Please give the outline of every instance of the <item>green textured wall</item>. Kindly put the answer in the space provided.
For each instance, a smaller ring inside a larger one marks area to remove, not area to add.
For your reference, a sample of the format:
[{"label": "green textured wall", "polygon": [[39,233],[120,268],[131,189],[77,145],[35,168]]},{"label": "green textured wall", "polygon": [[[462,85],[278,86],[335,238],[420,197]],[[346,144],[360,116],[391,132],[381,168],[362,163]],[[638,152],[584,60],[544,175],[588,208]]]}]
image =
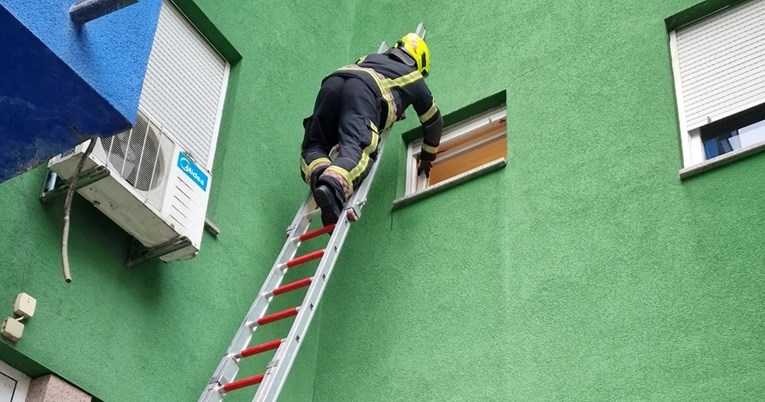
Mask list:
[{"label": "green textured wall", "polygon": [[[435,67],[428,82],[446,114],[506,89],[508,116],[508,165],[504,169],[392,212],[391,202],[401,194],[403,143],[397,135],[414,126],[413,118],[396,127],[361,221],[354,225],[307,340],[283,393],[283,401],[461,401],[582,399],[605,400],[753,400],[765,398],[765,342],[763,286],[764,156],[754,156],[683,182],[677,178],[681,163],[665,19],[695,5],[696,1],[416,1],[257,2],[200,0],[196,3],[243,57],[234,68],[217,154],[209,216],[224,231],[217,240],[206,235],[199,258],[174,264],[149,263],[130,271],[121,265],[129,238],[80,197],[75,200],[70,250],[75,282],[64,285],[59,262],[61,202],[42,207],[36,199],[44,171],[37,169],[0,185],[0,201],[5,218],[0,228],[0,316],[11,313],[14,295],[23,290],[38,298],[38,314],[28,322],[24,339],[15,346],[0,340],[0,358],[34,375],[51,370],[106,401],[196,401],[282,245],[283,234],[306,190],[297,175],[302,118],[309,113],[320,80],[327,72],[426,22]],[[232,400],[249,400],[252,394],[243,391]],[[253,375],[266,358],[246,368]],[[277,337],[284,326],[266,332]]]},{"label": "green textured wall", "polygon": [[[198,6],[243,57],[232,70],[225,114],[215,164],[209,217],[223,230],[218,240],[205,234],[201,255],[191,261],[168,264],[153,261],[130,271],[122,265],[130,242],[125,233],[79,196],[74,200],[69,254],[75,282],[65,285],[60,266],[61,199],[43,207],[37,200],[44,172],[39,168],[0,185],[0,203],[4,218],[0,230],[0,317],[11,314],[16,293],[25,291],[38,299],[38,313],[28,322],[23,339],[14,346],[0,339],[0,358],[35,376],[50,370],[105,401],[189,401],[198,399],[253,300],[282,245],[285,230],[307,191],[298,174],[299,141],[302,134],[302,118],[309,114],[322,76],[347,60],[353,4],[349,1],[336,1],[331,8],[305,1],[262,2],[197,0]],[[285,400],[311,401],[318,331],[314,325],[285,392]],[[255,339],[260,342],[285,334],[286,328],[278,326]],[[253,362],[245,374],[256,375],[266,365],[264,360]],[[244,390],[232,400],[251,400],[253,394]]]},{"label": "green textured wall", "polygon": [[[314,401],[674,400],[762,400],[765,396],[764,280],[765,157],[754,157],[681,183],[677,177],[681,162],[665,18],[697,3],[693,1],[496,1],[380,1],[357,12],[351,54],[363,54],[367,42],[394,36],[425,20],[434,66],[428,82],[441,108],[448,113],[504,89],[507,93],[509,161],[504,169],[391,213],[391,202],[401,190],[391,186],[403,172],[402,142],[394,138],[362,221],[355,227],[329,288],[323,307]],[[407,10],[391,20],[389,10]],[[386,21],[375,27],[369,21]]]}]

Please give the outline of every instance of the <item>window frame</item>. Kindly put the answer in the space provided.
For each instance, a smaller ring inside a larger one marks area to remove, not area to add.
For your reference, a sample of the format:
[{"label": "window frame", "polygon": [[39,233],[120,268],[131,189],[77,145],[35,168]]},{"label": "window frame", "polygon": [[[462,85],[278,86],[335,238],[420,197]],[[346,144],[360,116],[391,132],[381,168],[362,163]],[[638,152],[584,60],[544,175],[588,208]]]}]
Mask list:
[{"label": "window frame", "polygon": [[31,382],[31,378],[23,373],[4,362],[0,359],[0,375],[7,377],[16,382],[11,400],[13,402],[22,402],[26,400]]},{"label": "window frame", "polygon": [[[699,21],[695,21],[675,28],[669,31],[669,42],[671,62],[680,136],[682,159],[683,164],[679,172],[680,179],[685,179],[717,167],[728,164],[736,160],[765,151],[765,140],[750,145],[718,156],[707,160],[702,137],[702,130],[706,125],[691,130],[687,129],[686,111],[680,72],[680,61],[677,40],[677,30]],[[736,115],[748,112],[765,104],[765,102],[753,105],[736,114],[727,116],[710,123],[712,124],[727,119],[735,119]],[[727,7],[706,15],[699,20],[730,9]]]},{"label": "window frame", "polygon": [[[501,157],[449,178],[423,188],[424,180],[416,176],[416,157],[420,154],[422,146],[422,137],[407,144],[406,157],[406,171],[404,193],[402,197],[394,201],[394,208],[406,205],[416,200],[461,183],[476,177],[505,166],[507,162],[507,156]],[[503,104],[469,117],[445,129],[440,143],[442,147],[450,142],[466,136],[477,131],[507,121],[507,106]],[[507,136],[506,128],[474,142],[466,144],[439,156],[436,163],[444,161],[464,154],[499,138]]]}]

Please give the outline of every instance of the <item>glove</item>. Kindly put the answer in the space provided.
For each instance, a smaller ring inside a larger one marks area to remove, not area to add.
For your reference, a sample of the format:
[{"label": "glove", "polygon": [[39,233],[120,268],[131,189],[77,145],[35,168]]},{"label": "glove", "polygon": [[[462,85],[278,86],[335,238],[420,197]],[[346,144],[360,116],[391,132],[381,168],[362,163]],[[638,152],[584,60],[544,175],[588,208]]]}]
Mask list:
[{"label": "glove", "polygon": [[418,161],[417,172],[417,176],[419,177],[420,175],[424,173],[426,177],[430,178],[429,177],[430,171],[432,167],[432,161],[430,160],[425,160],[421,159]]}]

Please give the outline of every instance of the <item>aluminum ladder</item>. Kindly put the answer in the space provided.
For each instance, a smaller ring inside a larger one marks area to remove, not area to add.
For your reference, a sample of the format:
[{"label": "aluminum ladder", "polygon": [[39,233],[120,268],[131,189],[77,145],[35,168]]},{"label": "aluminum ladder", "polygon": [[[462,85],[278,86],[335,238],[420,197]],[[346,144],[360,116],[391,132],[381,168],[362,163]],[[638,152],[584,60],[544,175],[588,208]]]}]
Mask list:
[{"label": "aluminum ladder", "polygon": [[[320,214],[311,194],[304,202],[287,230],[287,240],[244,320],[198,402],[221,402],[229,392],[260,384],[252,402],[271,402],[276,401],[294,362],[348,233],[351,222],[359,219],[390,133],[386,129],[380,136],[376,159],[367,177],[345,205],[337,223],[309,231],[311,220]],[[295,316],[290,331],[286,337],[247,347],[259,327]],[[275,353],[264,373],[236,380],[242,359],[275,349]],[[301,305],[265,315],[268,306],[276,296],[308,287]],[[281,283],[289,269],[314,260],[320,260],[314,275],[283,285]],[[325,248],[295,257],[302,242],[326,234],[331,235]],[[421,22],[415,31],[424,38],[426,31]],[[384,41],[377,50],[380,54],[389,48]]]},{"label": "aluminum ladder", "polygon": [[[288,238],[248,313],[199,401],[204,402],[222,401],[229,392],[254,385],[260,384],[253,401],[275,401],[279,394],[298,352],[333,269],[350,227],[352,214],[359,218],[378,165],[375,161],[368,176],[346,204],[337,223],[308,231],[312,219],[320,214],[311,195],[305,201],[287,231]],[[259,327],[294,316],[294,320],[288,335],[283,338],[248,347],[253,335]],[[276,349],[275,354],[264,373],[235,381],[241,359],[268,351]],[[266,311],[271,301],[278,296],[307,286],[308,289],[301,305],[267,315]],[[311,276],[280,286],[288,270],[304,263],[320,259],[316,272]],[[301,242],[329,233],[330,238],[325,248],[295,257]],[[379,138],[377,161],[381,158],[389,134],[387,130]]]}]

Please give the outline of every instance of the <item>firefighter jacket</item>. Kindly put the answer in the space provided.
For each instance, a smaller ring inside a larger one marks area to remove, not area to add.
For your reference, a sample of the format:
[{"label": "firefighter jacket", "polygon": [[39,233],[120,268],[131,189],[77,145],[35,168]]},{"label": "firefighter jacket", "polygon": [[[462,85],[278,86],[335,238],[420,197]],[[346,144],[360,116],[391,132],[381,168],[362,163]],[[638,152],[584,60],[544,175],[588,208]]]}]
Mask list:
[{"label": "firefighter jacket", "polygon": [[373,54],[362,57],[354,64],[345,66],[335,71],[330,75],[353,76],[361,78],[379,97],[382,111],[379,124],[385,129],[390,128],[394,122],[403,119],[405,110],[412,104],[423,128],[423,144],[421,158],[427,160],[434,160],[436,155],[442,132],[443,120],[430,91],[426,84],[423,76],[414,65],[414,61],[403,50],[394,48],[383,54]]}]

